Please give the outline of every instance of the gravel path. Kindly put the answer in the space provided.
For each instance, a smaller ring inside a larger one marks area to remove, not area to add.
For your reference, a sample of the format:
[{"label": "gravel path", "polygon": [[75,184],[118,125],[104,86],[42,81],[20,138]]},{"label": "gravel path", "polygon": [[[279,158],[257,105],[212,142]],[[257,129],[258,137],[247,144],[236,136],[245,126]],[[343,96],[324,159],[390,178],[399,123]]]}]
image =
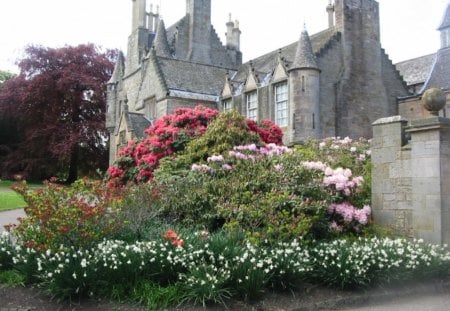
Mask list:
[{"label": "gravel path", "polygon": [[4,211],[0,212],[0,231],[1,233],[4,229],[4,225],[7,225],[13,223],[17,224],[18,222],[17,218],[21,217],[25,217],[25,213],[23,209],[16,209],[14,210]]}]

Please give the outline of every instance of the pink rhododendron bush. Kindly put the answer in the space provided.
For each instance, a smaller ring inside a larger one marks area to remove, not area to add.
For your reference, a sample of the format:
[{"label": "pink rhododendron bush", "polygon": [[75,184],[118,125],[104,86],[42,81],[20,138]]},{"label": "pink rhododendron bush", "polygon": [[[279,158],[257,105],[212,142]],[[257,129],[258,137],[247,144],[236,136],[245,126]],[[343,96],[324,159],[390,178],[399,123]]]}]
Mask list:
[{"label": "pink rhododendron bush", "polygon": [[[289,148],[271,143],[263,145],[250,144],[234,146],[231,150],[218,154],[212,154],[204,161],[192,164],[188,175],[156,178],[155,182],[165,189],[165,193],[162,197],[165,217],[176,223],[188,225],[201,225],[212,230],[222,228],[234,232],[243,232],[253,241],[272,240],[286,240],[299,237],[315,239],[329,238],[343,234],[358,234],[368,233],[371,224],[370,189],[370,159],[369,144],[367,140],[336,139],[317,142],[313,141],[295,148]],[[349,165],[342,168],[341,164]]]}]

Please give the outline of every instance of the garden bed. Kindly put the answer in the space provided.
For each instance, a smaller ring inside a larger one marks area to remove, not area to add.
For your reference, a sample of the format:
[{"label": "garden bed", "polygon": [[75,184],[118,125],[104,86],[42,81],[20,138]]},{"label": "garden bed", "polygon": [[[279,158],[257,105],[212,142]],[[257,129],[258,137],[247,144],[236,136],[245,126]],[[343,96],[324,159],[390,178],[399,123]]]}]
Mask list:
[{"label": "garden bed", "polygon": [[[237,310],[283,311],[332,310],[336,310],[365,305],[373,305],[393,301],[401,298],[425,296],[443,293],[450,293],[450,278],[445,280],[433,280],[425,282],[408,282],[401,285],[394,285],[375,288],[369,290],[345,291],[311,286],[295,292],[277,293],[269,293],[261,300],[251,303],[235,300],[227,301],[228,310]],[[46,295],[37,289],[29,287],[0,288],[0,295],[1,307],[9,310],[56,311],[68,309],[73,310],[98,311],[134,311],[147,310],[143,306],[127,303],[84,299],[80,301],[66,302],[61,302]],[[205,310],[202,306],[183,305],[164,310],[171,311],[199,311]],[[206,310],[215,311],[224,310],[222,305],[207,305]]]}]

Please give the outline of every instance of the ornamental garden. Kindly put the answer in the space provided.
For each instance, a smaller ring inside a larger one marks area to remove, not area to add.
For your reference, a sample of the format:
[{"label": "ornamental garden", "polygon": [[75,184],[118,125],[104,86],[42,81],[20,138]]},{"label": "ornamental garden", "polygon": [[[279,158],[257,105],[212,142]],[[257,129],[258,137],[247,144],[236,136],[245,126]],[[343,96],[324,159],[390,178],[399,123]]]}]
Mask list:
[{"label": "ornamental garden", "polygon": [[0,281],[9,284],[23,283],[37,286],[52,295],[66,299],[89,297],[117,299],[139,302],[150,309],[163,308],[188,302],[204,305],[208,303],[226,304],[229,299],[256,300],[266,292],[293,290],[311,284],[343,289],[366,288],[380,284],[445,277],[450,272],[450,255],[446,248],[395,235],[391,229],[373,224],[371,216],[371,163],[370,142],[365,139],[333,138],[309,142],[290,148],[282,146],[282,130],[268,120],[259,124],[245,119],[236,112],[219,112],[199,106],[194,109],[179,109],[173,114],[160,119],[146,131],[146,137],[141,141],[130,142],[120,153],[116,163],[108,169],[104,181],[81,179],[68,188],[49,181],[42,188],[31,190],[24,181],[13,186],[27,204],[27,216],[16,226],[8,226],[0,238]]}]

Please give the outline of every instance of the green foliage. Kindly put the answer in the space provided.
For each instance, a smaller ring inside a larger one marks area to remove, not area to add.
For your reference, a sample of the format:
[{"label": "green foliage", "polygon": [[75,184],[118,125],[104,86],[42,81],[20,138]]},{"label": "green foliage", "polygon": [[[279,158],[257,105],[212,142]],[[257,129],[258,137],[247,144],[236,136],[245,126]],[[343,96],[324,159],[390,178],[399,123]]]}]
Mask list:
[{"label": "green foliage", "polygon": [[2,211],[20,208],[24,207],[26,204],[22,197],[16,193],[15,192],[6,190],[7,191],[0,190],[0,211]]},{"label": "green foliage", "polygon": [[19,272],[15,270],[8,270],[4,271],[0,271],[0,283],[2,286],[11,287],[24,286],[25,284],[25,277]]},{"label": "green foliage", "polygon": [[[199,225],[212,230],[224,228],[231,232],[244,232],[251,241],[256,242],[268,239],[273,241],[286,240],[302,236],[307,239],[323,239],[349,233],[359,235],[371,232],[367,228],[370,223],[370,165],[367,141],[356,141],[335,139],[309,143],[293,150],[271,144],[258,146],[254,144],[234,147],[226,152],[218,154],[201,147],[209,144],[197,144],[203,140],[210,141],[208,130],[204,135],[188,144],[186,150],[202,150],[201,162],[190,164],[191,170],[186,170],[189,162],[184,154],[171,161],[164,162],[154,181],[157,189],[163,189],[158,203],[163,209],[164,218],[186,226]],[[220,117],[210,125],[210,129],[215,129],[216,122],[221,121]],[[350,165],[351,170],[340,166],[344,164]],[[186,163],[179,166],[179,160]],[[322,158],[328,162],[318,162]],[[356,173],[364,174],[359,177]]]},{"label": "green foliage", "polygon": [[133,288],[131,294],[131,299],[145,306],[150,310],[161,310],[177,304],[181,301],[181,290],[179,285],[173,285],[163,286],[144,280],[143,280],[136,284]]},{"label": "green foliage", "polygon": [[220,113],[208,126],[204,134],[188,143],[185,150],[174,158],[167,158],[163,160],[160,166],[160,170],[155,174],[164,175],[171,175],[176,174],[180,175],[184,171],[189,170],[192,164],[205,162],[210,155],[221,154],[226,151],[231,150],[234,146],[255,143],[260,144],[262,141],[256,133],[249,130],[245,118],[235,110]]},{"label": "green foliage", "polygon": [[58,249],[60,245],[80,247],[87,247],[113,233],[119,225],[110,206],[115,201],[103,183],[85,180],[79,180],[70,187],[49,183],[45,183],[44,187],[33,191],[29,189],[25,182],[19,183],[13,189],[19,193],[27,204],[25,210],[27,217],[22,219],[20,223],[14,231],[20,242],[28,246],[39,250],[50,249]]},{"label": "green foliage", "polygon": [[122,238],[127,235],[127,239],[136,240],[142,240],[146,225],[155,221],[162,211],[160,204],[161,189],[157,188],[155,183],[144,183],[142,184],[131,184],[123,191],[123,195],[118,213],[119,222],[123,224],[123,227],[121,228],[119,233]]}]

